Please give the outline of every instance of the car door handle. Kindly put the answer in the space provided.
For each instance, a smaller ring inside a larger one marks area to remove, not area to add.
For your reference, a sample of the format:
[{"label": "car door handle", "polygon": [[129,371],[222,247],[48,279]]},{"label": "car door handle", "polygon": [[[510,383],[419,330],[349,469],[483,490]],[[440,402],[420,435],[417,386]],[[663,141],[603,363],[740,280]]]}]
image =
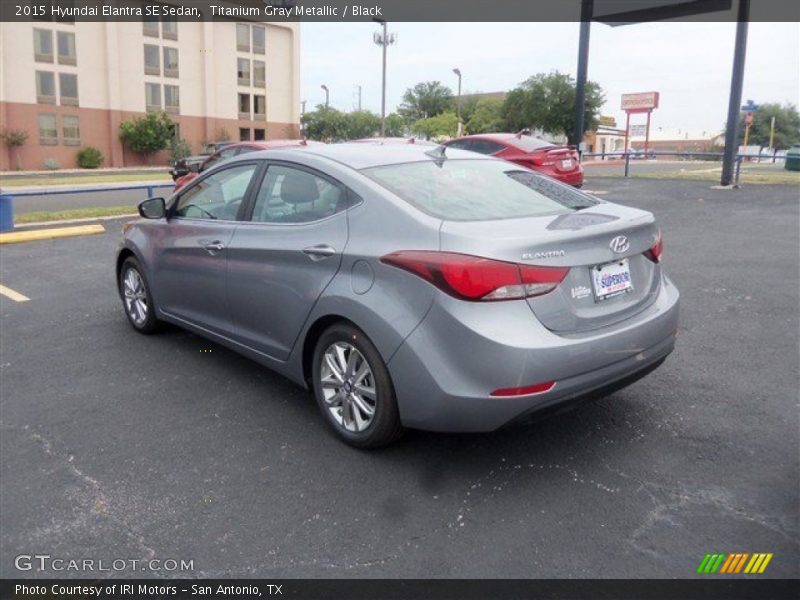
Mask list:
[{"label": "car door handle", "polygon": [[215,240],[210,242],[206,241],[201,241],[200,243],[206,251],[207,251],[211,254],[215,254],[216,252],[220,252],[225,249],[225,245],[219,241]]},{"label": "car door handle", "polygon": [[305,248],[301,251],[312,259],[316,261],[336,255],[336,249],[329,245],[323,244]]}]

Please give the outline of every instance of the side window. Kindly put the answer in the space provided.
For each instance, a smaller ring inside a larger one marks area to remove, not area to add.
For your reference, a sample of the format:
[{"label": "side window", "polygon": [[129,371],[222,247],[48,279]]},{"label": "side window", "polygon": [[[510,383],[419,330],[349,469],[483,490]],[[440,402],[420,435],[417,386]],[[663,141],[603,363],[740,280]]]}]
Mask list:
[{"label": "side window", "polygon": [[486,140],[474,139],[470,150],[486,155],[490,155],[500,151],[505,147],[500,144]]},{"label": "side window", "polygon": [[463,150],[471,150],[471,140],[461,140],[453,142],[447,144],[448,147]]},{"label": "side window", "polygon": [[206,219],[235,220],[251,179],[259,166],[255,164],[248,164],[224,169],[207,177],[186,191],[179,198],[174,215],[178,217]]},{"label": "side window", "polygon": [[225,160],[234,156],[237,152],[237,148],[231,148],[222,150],[217,153],[209,159],[204,165],[203,170],[208,170],[213,166]]},{"label": "side window", "polygon": [[269,167],[257,195],[252,217],[252,221],[270,223],[304,223],[323,219],[347,208],[347,198],[344,188],[328,180],[301,169],[277,165]]}]

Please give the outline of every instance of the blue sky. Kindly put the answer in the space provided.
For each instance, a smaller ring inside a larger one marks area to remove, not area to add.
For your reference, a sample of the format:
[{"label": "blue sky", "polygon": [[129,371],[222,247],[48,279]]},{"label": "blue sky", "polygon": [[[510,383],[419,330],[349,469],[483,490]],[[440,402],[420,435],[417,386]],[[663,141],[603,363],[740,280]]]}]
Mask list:
[{"label": "blue sky", "polygon": [[[603,114],[613,115],[624,126],[624,114],[619,107],[621,93],[656,90],[661,93],[661,106],[653,115],[653,126],[696,133],[721,129],[726,117],[735,30],[734,23],[653,23],[614,28],[599,24],[592,24],[589,78],[599,83],[607,95]],[[387,99],[387,113],[397,108],[405,89],[423,80],[439,80],[456,90],[457,80],[451,69],[458,66],[462,71],[464,92],[508,90],[534,73],[556,70],[576,75],[578,23],[389,23],[389,31],[397,34],[397,44],[389,48]],[[351,111],[357,104],[357,85],[361,85],[363,107],[380,113],[381,53],[371,39],[378,26],[372,23],[306,23],[302,24],[301,92],[308,109],[324,101],[323,82],[330,88],[332,107]],[[800,102],[800,23],[751,23],[743,96],[759,102]]]}]

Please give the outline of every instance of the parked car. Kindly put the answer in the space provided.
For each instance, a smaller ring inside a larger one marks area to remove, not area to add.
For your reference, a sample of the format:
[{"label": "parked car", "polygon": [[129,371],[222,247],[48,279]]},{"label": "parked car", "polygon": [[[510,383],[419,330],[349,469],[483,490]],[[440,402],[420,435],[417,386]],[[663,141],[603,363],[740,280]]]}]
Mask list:
[{"label": "parked car", "polygon": [[388,144],[414,144],[428,146],[437,146],[434,142],[423,140],[413,137],[376,137],[372,138],[364,138],[350,141],[347,143],[365,143]]},{"label": "parked car", "polygon": [[316,144],[321,144],[321,142],[308,141],[303,139],[296,140],[282,139],[264,141],[233,143],[225,145],[224,147],[208,157],[189,172],[175,180],[175,191],[179,190],[193,180],[201,173],[220,162],[232,157],[260,150],[288,147],[303,147]]},{"label": "parked car", "polygon": [[185,175],[204,162],[209,156],[234,143],[229,140],[224,142],[214,142],[205,144],[203,150],[200,154],[187,157],[175,161],[171,170],[169,171],[174,181]]},{"label": "parked car", "polygon": [[471,135],[444,142],[445,146],[489,155],[516,163],[575,187],[582,187],[584,179],[584,175],[577,149],[573,146],[557,145],[529,135],[506,133],[491,133]]},{"label": "parked car", "polygon": [[679,292],[661,269],[662,237],[651,213],[600,200],[526,168],[471,152],[407,145],[335,144],[247,153],[210,168],[169,200],[150,198],[139,205],[140,219],[126,225],[115,265],[119,292],[128,321],[137,332],[152,334],[163,320],[178,325],[245,355],[312,390],[325,420],[344,441],[361,448],[387,445],[406,428],[462,432],[491,431],[548,407],[622,388],[658,367],[673,349],[678,319]]}]

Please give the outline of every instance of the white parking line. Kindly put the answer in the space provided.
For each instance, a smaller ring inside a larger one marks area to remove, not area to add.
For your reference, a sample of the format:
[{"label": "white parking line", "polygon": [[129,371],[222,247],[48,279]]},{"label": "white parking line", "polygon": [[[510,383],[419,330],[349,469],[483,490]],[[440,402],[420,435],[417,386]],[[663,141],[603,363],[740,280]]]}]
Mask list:
[{"label": "white parking line", "polygon": [[0,294],[9,298],[17,302],[25,302],[30,300],[28,297],[13,290],[1,284],[0,285]]}]

